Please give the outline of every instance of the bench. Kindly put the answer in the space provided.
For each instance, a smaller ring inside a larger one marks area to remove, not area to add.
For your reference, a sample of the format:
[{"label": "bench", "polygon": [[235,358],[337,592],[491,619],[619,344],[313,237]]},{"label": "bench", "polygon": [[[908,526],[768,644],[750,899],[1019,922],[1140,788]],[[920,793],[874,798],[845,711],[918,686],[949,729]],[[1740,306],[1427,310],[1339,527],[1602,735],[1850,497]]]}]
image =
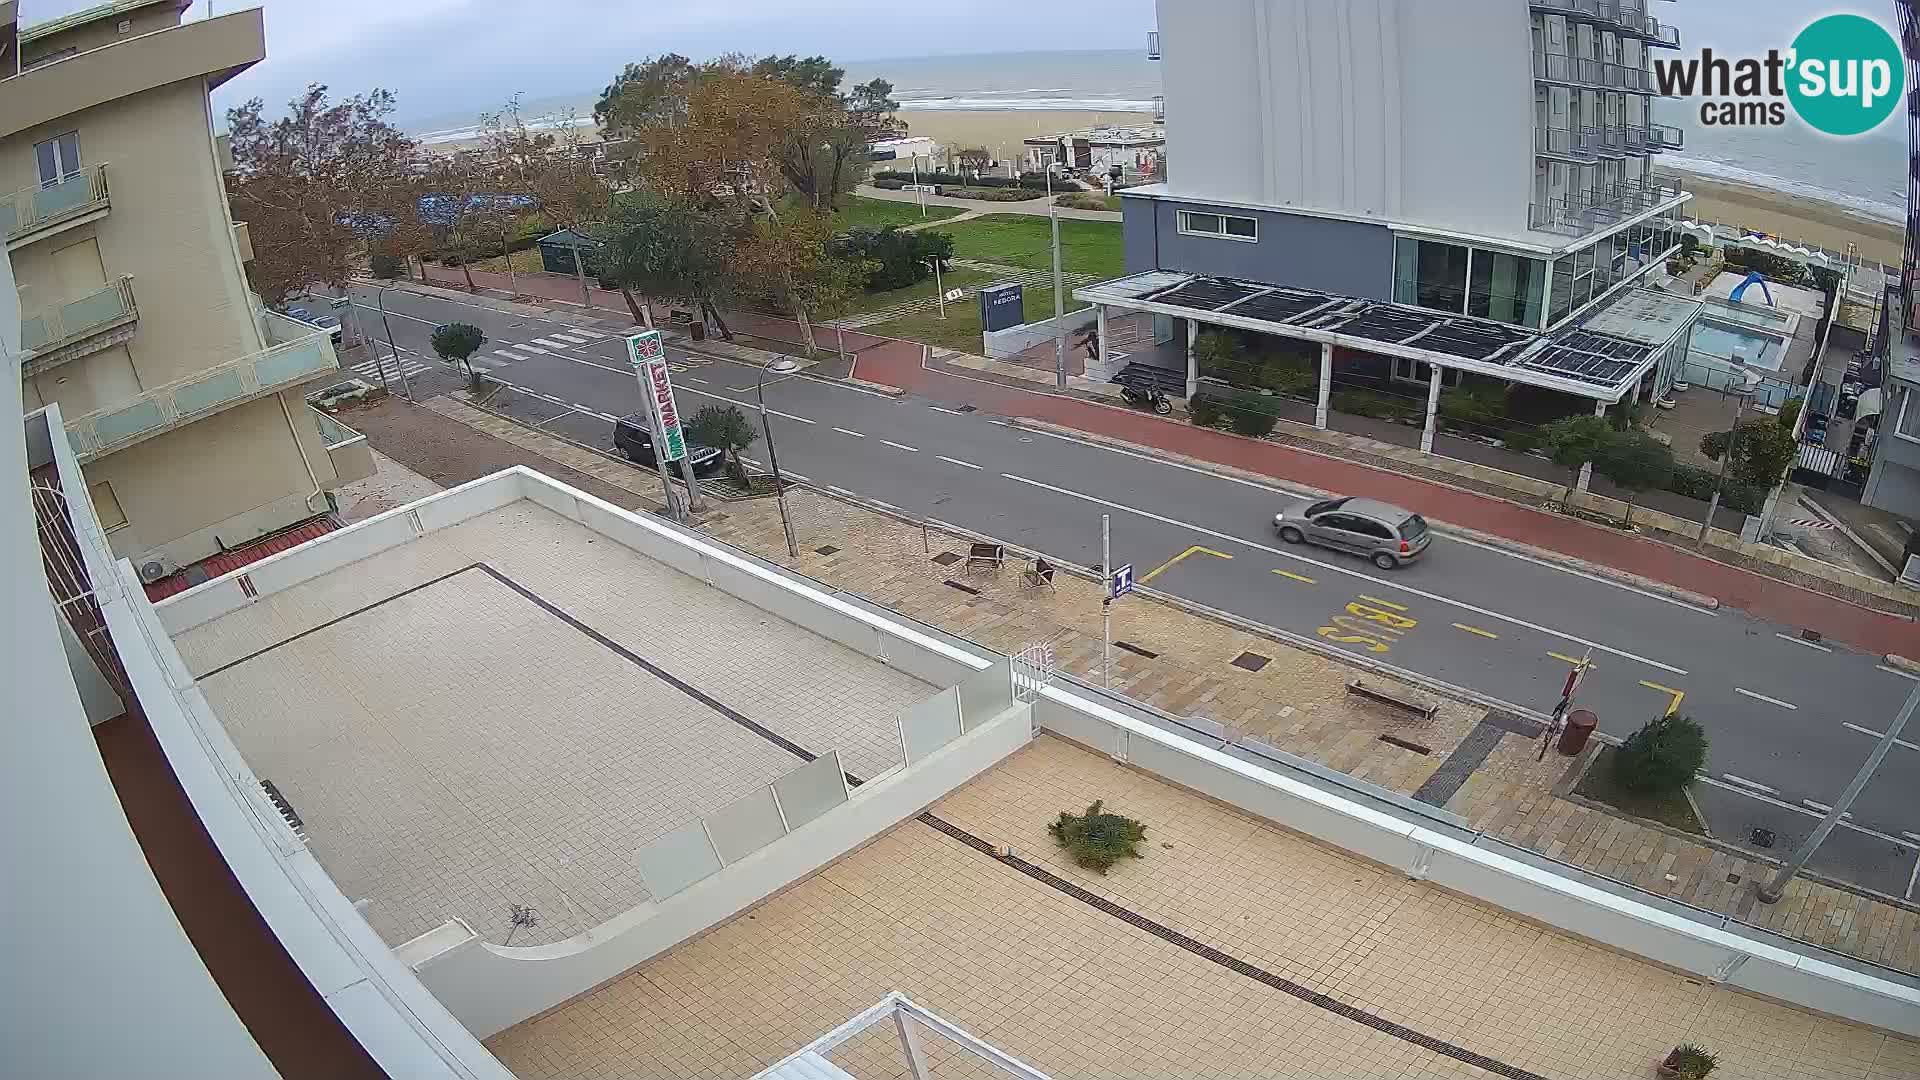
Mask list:
[{"label": "bench", "polygon": [[1437,714],[1439,704],[1426,705],[1410,697],[1406,697],[1391,691],[1369,686],[1359,679],[1353,679],[1346,684],[1347,693],[1412,714],[1420,716],[1423,722],[1431,722]]},{"label": "bench", "polygon": [[979,568],[997,572],[1005,561],[1006,553],[1004,546],[991,543],[975,542],[970,545],[964,568],[969,571]]}]

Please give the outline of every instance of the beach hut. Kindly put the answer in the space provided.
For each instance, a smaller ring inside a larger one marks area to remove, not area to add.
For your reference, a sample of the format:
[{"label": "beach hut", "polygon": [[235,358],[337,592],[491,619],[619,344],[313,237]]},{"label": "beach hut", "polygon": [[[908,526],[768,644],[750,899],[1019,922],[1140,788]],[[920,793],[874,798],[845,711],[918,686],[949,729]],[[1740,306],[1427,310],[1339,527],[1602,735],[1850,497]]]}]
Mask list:
[{"label": "beach hut", "polygon": [[537,241],[542,257],[543,269],[549,272],[570,275],[575,273],[574,251],[578,248],[581,265],[588,276],[598,276],[597,256],[601,243],[595,239],[570,230],[563,229],[542,237]]}]

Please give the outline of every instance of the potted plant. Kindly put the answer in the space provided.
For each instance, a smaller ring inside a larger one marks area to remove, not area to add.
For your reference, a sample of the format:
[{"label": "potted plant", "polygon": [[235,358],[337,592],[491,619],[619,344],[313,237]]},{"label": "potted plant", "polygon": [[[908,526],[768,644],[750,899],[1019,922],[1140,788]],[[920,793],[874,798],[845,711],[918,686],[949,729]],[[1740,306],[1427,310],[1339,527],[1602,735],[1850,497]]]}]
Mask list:
[{"label": "potted plant", "polygon": [[1656,1069],[1659,1076],[1672,1080],[1702,1080],[1717,1067],[1717,1056],[1691,1043],[1676,1046]]},{"label": "potted plant", "polygon": [[1077,864],[1105,875],[1111,866],[1123,859],[1141,859],[1137,846],[1144,839],[1146,828],[1141,822],[1121,815],[1103,812],[1103,801],[1096,800],[1083,815],[1073,815],[1063,811],[1049,827],[1050,834],[1074,859]]}]

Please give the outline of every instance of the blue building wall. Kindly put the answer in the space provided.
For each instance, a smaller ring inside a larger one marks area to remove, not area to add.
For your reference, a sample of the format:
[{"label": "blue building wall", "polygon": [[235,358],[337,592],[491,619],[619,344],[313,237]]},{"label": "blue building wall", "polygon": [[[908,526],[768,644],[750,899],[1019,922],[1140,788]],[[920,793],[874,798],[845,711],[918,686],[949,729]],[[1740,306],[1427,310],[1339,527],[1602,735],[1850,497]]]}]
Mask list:
[{"label": "blue building wall", "polygon": [[[1391,300],[1394,248],[1393,232],[1385,226],[1271,211],[1148,198],[1123,198],[1123,247],[1128,273],[1159,269],[1226,277],[1325,291],[1378,300]],[[1182,209],[1250,217],[1258,221],[1256,243],[1180,233],[1178,213]]]}]

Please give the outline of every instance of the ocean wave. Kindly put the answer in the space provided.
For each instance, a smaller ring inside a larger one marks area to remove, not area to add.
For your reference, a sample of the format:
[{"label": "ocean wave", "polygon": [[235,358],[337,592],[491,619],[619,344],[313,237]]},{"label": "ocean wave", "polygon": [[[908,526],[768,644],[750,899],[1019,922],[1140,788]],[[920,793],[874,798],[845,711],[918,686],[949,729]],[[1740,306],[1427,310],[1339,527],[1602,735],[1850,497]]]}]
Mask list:
[{"label": "ocean wave", "polygon": [[1738,184],[1773,191],[1846,207],[1875,218],[1895,223],[1905,222],[1907,214],[1904,206],[1818,186],[1714,160],[1665,154],[1658,160],[1677,170]]},{"label": "ocean wave", "polygon": [[1154,103],[1148,99],[1088,97],[948,96],[936,98],[908,100],[900,99],[900,111],[996,111],[1007,110],[1030,111],[1103,111],[1151,113]]}]

